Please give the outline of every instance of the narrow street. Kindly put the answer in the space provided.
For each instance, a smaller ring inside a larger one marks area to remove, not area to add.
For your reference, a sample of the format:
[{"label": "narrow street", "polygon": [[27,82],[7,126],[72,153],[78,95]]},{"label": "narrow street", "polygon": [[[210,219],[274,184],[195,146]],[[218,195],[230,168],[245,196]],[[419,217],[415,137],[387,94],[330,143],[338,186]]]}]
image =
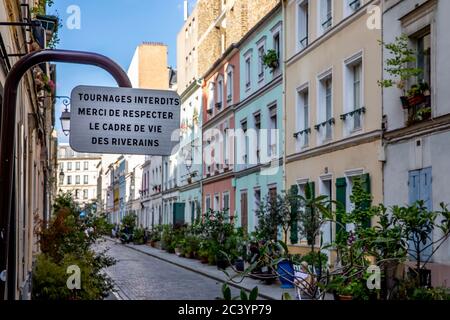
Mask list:
[{"label": "narrow street", "polygon": [[[117,264],[107,269],[107,273],[111,276],[115,283],[117,291],[116,296],[121,299],[144,300],[210,300],[222,296],[221,291],[222,284],[212,279],[139,252],[120,244],[107,241],[100,244],[100,246],[109,248],[108,254],[117,260]],[[232,295],[235,296],[240,293],[237,289],[232,288]]]}]

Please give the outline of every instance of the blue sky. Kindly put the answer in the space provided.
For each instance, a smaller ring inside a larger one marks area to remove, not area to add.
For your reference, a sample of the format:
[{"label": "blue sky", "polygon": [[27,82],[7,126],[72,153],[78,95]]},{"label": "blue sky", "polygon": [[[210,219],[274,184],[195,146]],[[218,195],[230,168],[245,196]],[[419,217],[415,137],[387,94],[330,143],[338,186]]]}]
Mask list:
[{"label": "blue sky", "polygon": [[[145,41],[163,42],[168,45],[169,57],[169,64],[176,68],[176,36],[183,23],[183,0],[55,0],[53,6],[48,9],[48,15],[57,12],[62,22],[62,26],[59,31],[60,41],[56,49],[66,49],[96,52],[110,57],[127,70],[137,45]],[[109,74],[99,68],[87,66],[68,64],[58,64],[57,71],[57,95],[69,96],[72,89],[78,85],[116,86],[115,82]],[[81,24],[80,29],[68,29],[66,25],[70,13],[66,11],[70,5],[76,5],[80,8],[81,16]],[[58,137],[61,142],[68,142],[68,138],[61,133],[59,121],[57,121]],[[62,101],[57,101],[56,116],[58,120],[63,109]],[[192,8],[195,4],[195,0],[190,0],[188,5]]]}]

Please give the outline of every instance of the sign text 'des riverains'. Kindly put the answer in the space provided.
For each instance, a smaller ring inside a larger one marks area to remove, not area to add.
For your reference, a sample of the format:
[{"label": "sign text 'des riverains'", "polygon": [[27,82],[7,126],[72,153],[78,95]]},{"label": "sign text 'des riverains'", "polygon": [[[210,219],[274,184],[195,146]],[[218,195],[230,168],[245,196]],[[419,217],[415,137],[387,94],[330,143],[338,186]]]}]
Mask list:
[{"label": "sign text 'des riverains'", "polygon": [[133,154],[152,155],[170,155],[178,142],[178,133],[180,117],[180,99],[177,93],[173,91],[87,86],[78,86],[71,92],[71,112],[70,145],[75,151],[93,153]]}]

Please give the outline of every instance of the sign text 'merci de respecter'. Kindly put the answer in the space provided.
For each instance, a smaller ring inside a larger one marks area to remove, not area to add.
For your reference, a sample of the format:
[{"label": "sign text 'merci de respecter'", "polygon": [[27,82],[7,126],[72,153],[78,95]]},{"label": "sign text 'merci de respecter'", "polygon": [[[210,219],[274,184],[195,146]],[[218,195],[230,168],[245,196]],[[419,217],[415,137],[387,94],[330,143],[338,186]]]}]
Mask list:
[{"label": "sign text 'merci de respecter'", "polygon": [[78,86],[72,91],[71,102],[71,120],[70,143],[73,149],[80,152],[127,154],[170,155],[178,142],[176,132],[179,128],[180,112],[180,98],[176,92],[167,90],[157,90],[84,86]]}]

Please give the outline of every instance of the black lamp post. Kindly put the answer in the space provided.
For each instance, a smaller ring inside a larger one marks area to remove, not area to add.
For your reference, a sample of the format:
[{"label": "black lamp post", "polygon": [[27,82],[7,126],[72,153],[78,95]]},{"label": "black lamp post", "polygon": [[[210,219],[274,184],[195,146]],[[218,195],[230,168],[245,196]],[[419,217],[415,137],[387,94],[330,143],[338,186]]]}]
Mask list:
[{"label": "black lamp post", "polygon": [[59,174],[60,185],[61,183],[62,185],[62,181],[64,181],[64,177],[65,175],[63,171],[61,170]]},{"label": "black lamp post", "polygon": [[61,115],[60,119],[61,123],[61,127],[63,132],[66,136],[69,134],[70,130],[70,110],[69,112],[68,107],[70,104],[70,98],[65,96],[60,96],[62,97],[54,97],[57,98],[64,98],[63,103],[65,107],[65,108]]}]

